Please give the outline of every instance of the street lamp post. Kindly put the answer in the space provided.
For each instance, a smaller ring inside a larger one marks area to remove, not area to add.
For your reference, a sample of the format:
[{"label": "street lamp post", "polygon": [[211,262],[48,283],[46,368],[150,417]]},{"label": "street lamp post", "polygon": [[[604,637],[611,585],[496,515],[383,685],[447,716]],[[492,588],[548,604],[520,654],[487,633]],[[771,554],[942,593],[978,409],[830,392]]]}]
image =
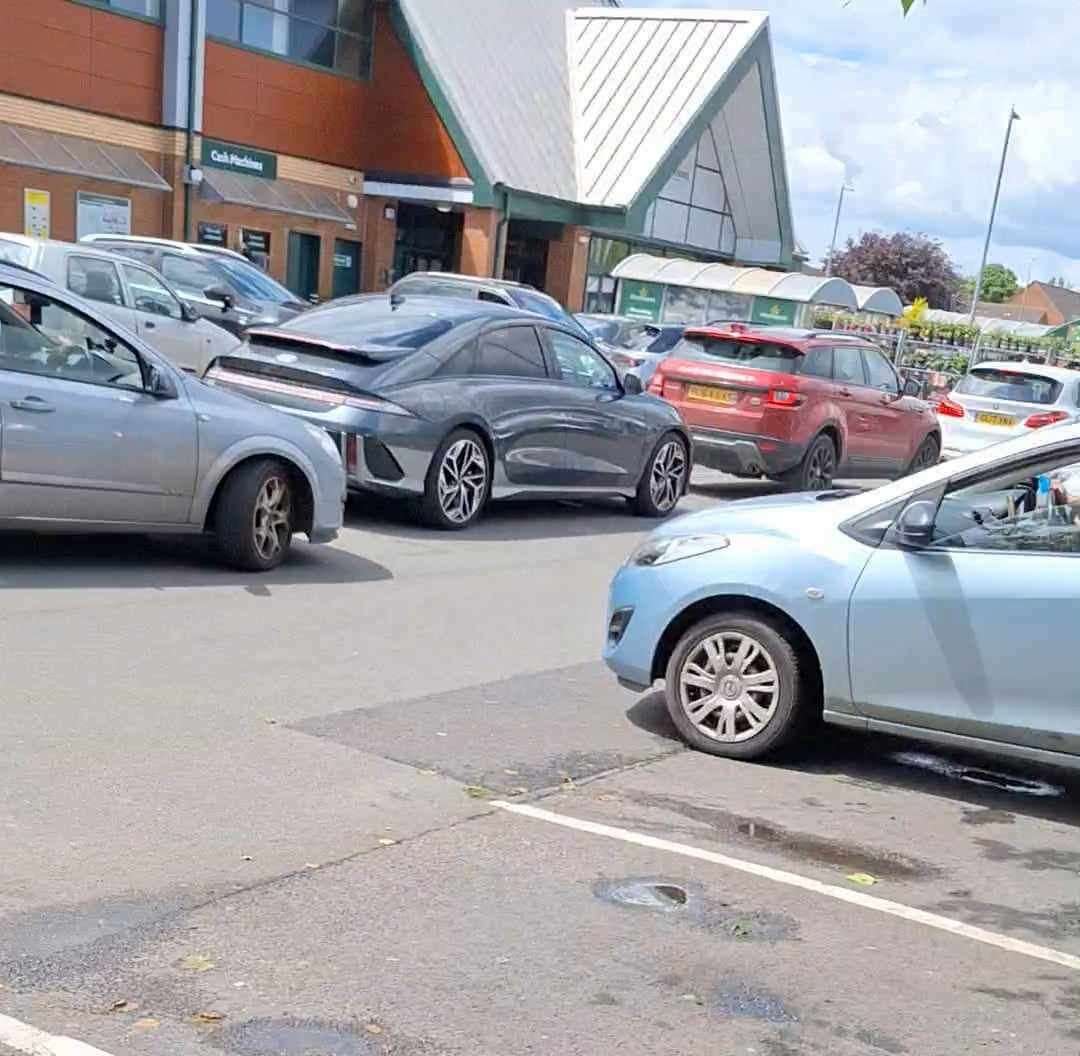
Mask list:
[{"label": "street lamp post", "polygon": [[835,252],[839,226],[845,192],[853,192],[854,188],[848,186],[846,178],[842,184],[840,191],[835,218],[831,244],[826,264],[825,274],[827,277],[832,275]]},{"label": "street lamp post", "polygon": [[976,282],[969,317],[969,324],[974,324],[978,302],[981,293],[983,274],[986,266],[996,212],[1010,140],[1013,122],[1020,119],[1020,115],[1016,112],[1015,107],[1011,107],[1003,147],[986,235],[981,262],[976,278]]}]

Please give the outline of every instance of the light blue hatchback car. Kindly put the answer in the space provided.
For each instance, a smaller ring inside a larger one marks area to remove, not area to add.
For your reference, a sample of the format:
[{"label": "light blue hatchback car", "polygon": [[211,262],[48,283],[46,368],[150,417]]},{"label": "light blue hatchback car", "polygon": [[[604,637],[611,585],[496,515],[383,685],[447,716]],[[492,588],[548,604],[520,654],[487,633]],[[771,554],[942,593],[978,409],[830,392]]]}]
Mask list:
[{"label": "light blue hatchback car", "polygon": [[690,745],[720,756],[756,760],[798,740],[816,719],[861,730],[872,730],[1080,769],[1080,426],[1070,424],[1040,429],[868,492],[831,491],[739,501],[667,522],[634,552],[612,582],[604,659],[626,687],[641,691],[664,679],[668,712]]}]

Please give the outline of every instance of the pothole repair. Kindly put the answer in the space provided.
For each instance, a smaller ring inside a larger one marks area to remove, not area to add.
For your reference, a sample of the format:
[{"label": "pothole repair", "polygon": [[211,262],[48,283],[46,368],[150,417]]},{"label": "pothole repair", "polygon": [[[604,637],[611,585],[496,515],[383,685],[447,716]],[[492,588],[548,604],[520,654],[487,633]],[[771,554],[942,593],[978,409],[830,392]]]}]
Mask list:
[{"label": "pothole repair", "polygon": [[363,1036],[355,1030],[341,1025],[313,1020],[291,1019],[256,1019],[230,1026],[213,1035],[213,1044],[236,1056],[376,1056],[383,1051],[374,1040]]},{"label": "pothole repair", "polygon": [[689,899],[688,891],[680,883],[661,879],[631,879],[613,881],[603,880],[594,884],[594,895],[603,900],[626,906],[657,910],[663,912],[677,912],[685,908]]}]

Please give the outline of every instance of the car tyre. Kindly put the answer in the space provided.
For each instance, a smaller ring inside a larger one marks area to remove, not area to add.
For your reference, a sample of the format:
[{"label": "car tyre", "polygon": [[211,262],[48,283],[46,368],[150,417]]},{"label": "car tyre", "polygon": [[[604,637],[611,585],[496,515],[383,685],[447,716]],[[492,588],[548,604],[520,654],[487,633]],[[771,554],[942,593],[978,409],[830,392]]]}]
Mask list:
[{"label": "car tyre", "polygon": [[663,435],[655,446],[645,467],[632,503],[633,511],[640,516],[654,518],[666,517],[674,510],[687,487],[690,470],[689,450],[684,440],[676,433],[670,432]]},{"label": "car tyre", "polygon": [[926,437],[916,452],[904,475],[910,475],[937,464],[940,458],[940,440],[935,434]]},{"label": "car tyre", "polygon": [[819,491],[831,488],[837,467],[837,456],[836,445],[829,435],[821,434],[811,443],[799,464],[776,477],[787,489],[797,491]]},{"label": "car tyre", "polygon": [[[745,612],[710,616],[691,627],[679,640],[667,665],[665,694],[668,713],[681,736],[691,747],[717,756],[745,760],[762,759],[791,746],[807,728],[812,710],[798,652],[784,631],[773,622]],[[749,649],[745,657],[739,650]]]},{"label": "car tyre", "polygon": [[443,439],[432,458],[425,480],[425,487],[420,506],[421,517],[426,524],[442,530],[455,531],[468,528],[479,518],[490,495],[492,476],[491,462],[484,441],[476,432],[464,428],[454,430]]},{"label": "car tyre", "polygon": [[269,571],[284,562],[291,546],[295,509],[292,481],[288,470],[279,460],[267,458],[245,463],[232,472],[223,485],[215,510],[214,534],[219,550],[228,564],[242,571]]}]

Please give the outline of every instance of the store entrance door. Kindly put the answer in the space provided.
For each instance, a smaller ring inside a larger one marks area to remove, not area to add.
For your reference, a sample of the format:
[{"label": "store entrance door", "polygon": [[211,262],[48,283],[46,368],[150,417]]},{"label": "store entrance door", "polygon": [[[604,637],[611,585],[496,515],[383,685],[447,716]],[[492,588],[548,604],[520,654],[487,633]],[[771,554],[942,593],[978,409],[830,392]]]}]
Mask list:
[{"label": "store entrance door", "polygon": [[349,240],[337,239],[334,246],[332,296],[336,298],[359,293],[360,287],[361,243]]},{"label": "store entrance door", "polygon": [[462,214],[451,212],[443,213],[434,208],[402,202],[398,205],[394,268],[395,280],[415,271],[453,271],[457,245],[463,224]]},{"label": "store entrance door", "polygon": [[292,231],[289,235],[288,244],[286,285],[303,301],[308,301],[319,292],[320,237],[314,235]]}]

